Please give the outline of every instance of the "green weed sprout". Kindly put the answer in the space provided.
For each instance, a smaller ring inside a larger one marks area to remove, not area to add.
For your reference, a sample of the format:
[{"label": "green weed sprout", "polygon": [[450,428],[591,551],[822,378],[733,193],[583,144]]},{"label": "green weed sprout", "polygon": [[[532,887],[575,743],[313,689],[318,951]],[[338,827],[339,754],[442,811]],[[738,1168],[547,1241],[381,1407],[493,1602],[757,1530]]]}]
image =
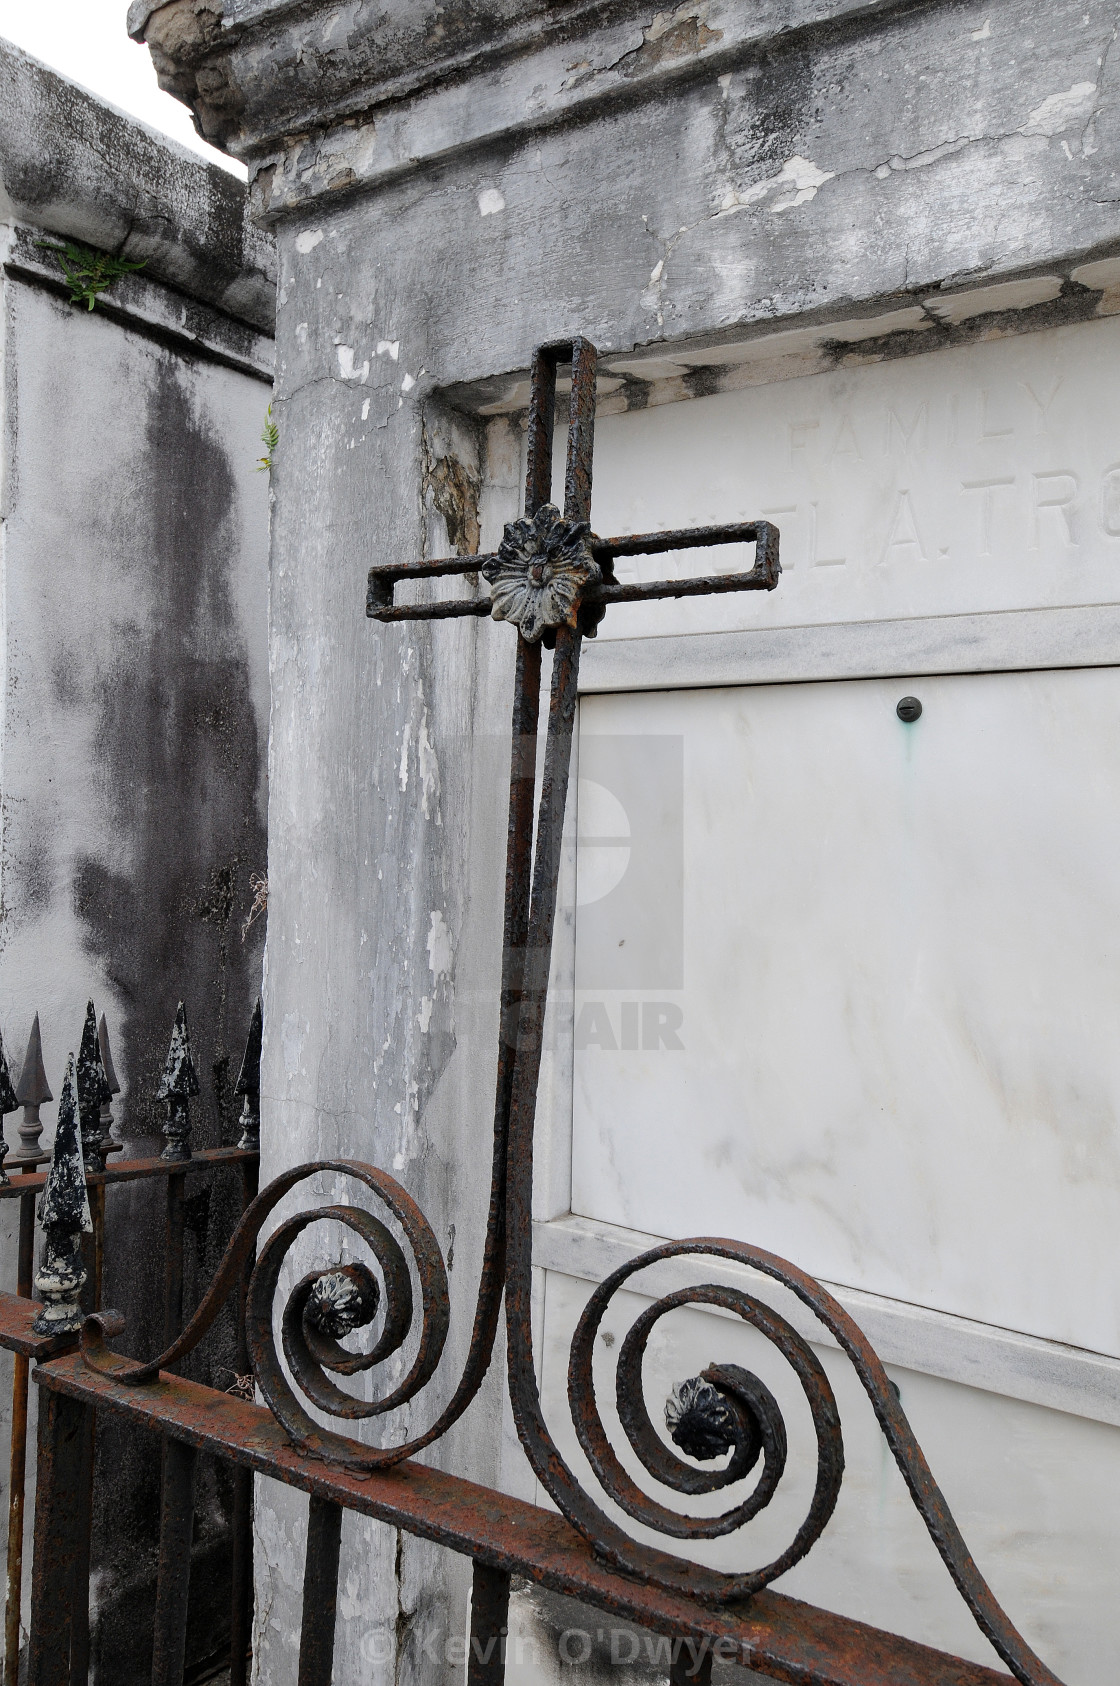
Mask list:
[{"label": "green weed sprout", "polygon": [[37,246],[55,255],[71,289],[70,302],[74,304],[84,303],[91,312],[98,296],[123,275],[143,268],[148,260],[131,261],[112,254],[97,251],[69,241],[62,245],[39,241]]},{"label": "green weed sprout", "polygon": [[272,454],[275,450],[279,441],[279,429],[272,419],[272,406],[270,402],[267,410],[265,425],[260,437],[266,448],[266,454],[259,459],[257,465],[258,472],[270,471],[272,467]]}]

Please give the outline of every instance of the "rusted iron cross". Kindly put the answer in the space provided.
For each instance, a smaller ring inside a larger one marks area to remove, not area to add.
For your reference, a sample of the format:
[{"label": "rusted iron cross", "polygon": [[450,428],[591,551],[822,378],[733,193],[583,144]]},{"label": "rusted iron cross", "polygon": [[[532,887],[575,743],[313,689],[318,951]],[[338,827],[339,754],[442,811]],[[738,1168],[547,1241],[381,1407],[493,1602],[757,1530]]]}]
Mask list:
[{"label": "rusted iron cross", "polygon": [[[517,625],[525,641],[553,646],[561,626],[591,637],[610,604],[775,588],[779,580],[778,531],[770,522],[759,521],[601,539],[590,531],[597,351],[585,338],[538,348],[532,366],[524,517],[508,524],[496,553],[401,564],[375,564],[368,573],[367,615],[385,622],[490,614]],[[614,576],[614,559],[745,542],[756,543],[755,566],[749,571],[643,583],[618,583]],[[463,574],[480,570],[492,587],[492,597],[419,604],[395,604],[394,587],[407,581]],[[551,502],[553,437],[558,364],[571,360],[572,374],[563,516]]]},{"label": "rusted iron cross", "polygon": [[[543,1417],[535,1380],[530,1315],[533,1134],[581,647],[613,603],[774,588],[779,580],[778,530],[760,521],[602,539],[590,530],[597,351],[585,338],[537,349],[532,366],[524,516],[507,524],[496,553],[372,567],[368,578],[367,615],[387,623],[485,614],[514,623],[518,631],[507,847],[500,1035],[494,1121],[494,1159],[484,1259],[470,1351],[460,1383],[435,1425],[407,1448],[412,1452],[443,1434],[474,1396],[490,1360],[505,1290],[509,1392],[522,1443],[536,1472],[561,1509],[602,1553],[629,1571],[678,1585],[677,1571],[653,1570],[643,1553],[583,1490],[561,1459]],[[616,558],[745,542],[756,545],[752,570],[643,583],[618,583],[613,572]],[[405,582],[480,571],[492,588],[490,597],[398,605],[394,589]],[[572,371],[563,514],[552,503],[552,457],[558,365],[570,362]],[[554,648],[547,734],[534,847],[534,808],[542,646]],[[576,1388],[582,1405],[591,1393],[589,1380]]]},{"label": "rusted iron cross", "polygon": [[[711,1283],[660,1298],[641,1315],[624,1341],[616,1377],[618,1419],[638,1460],[657,1481],[680,1494],[711,1493],[742,1478],[765,1449],[764,1475],[742,1504],[718,1517],[681,1516],[638,1488],[612,1448],[597,1408],[591,1353],[606,1305],[637,1270],[688,1253],[733,1259],[780,1282],[811,1307],[852,1361],[926,1526],[976,1621],[1018,1680],[1029,1686],[1060,1686],[999,1605],[974,1563],[873,1349],[839,1305],[794,1266],[738,1241],[705,1239],[666,1243],[614,1270],[592,1295],[573,1340],[567,1392],[577,1437],[602,1489],[620,1510],[663,1535],[690,1540],[708,1539],[742,1526],[768,1502],[784,1467],[786,1439],[777,1402],[759,1380],[734,1366],[716,1365],[677,1386],[664,1411],[669,1437],[687,1457],[708,1463],[730,1449],[727,1466],[703,1472],[670,1453],[653,1426],[643,1399],[642,1356],[653,1324],[669,1309],[687,1303],[717,1305],[759,1328],[799,1373],[817,1435],[817,1481],[809,1511],[787,1550],[761,1569],[727,1575],[640,1544],[591,1496],[563,1457],[545,1422],[536,1381],[530,1313],[533,1134],[581,646],[613,603],[774,588],[779,581],[778,531],[766,521],[602,539],[589,530],[597,351],[585,338],[537,350],[532,367],[525,515],[507,525],[496,554],[373,566],[368,576],[367,615],[388,622],[489,614],[517,625],[499,1056],[494,1117],[494,1156],[486,1240],[470,1349],[459,1383],[435,1424],[402,1447],[350,1451],[364,1467],[384,1467],[441,1437],[476,1394],[491,1357],[504,1291],[509,1395],[521,1444],[542,1487],[594,1549],[597,1559],[661,1592],[726,1606],[756,1594],[802,1558],[821,1534],[837,1502],[844,1463],[839,1417],[829,1384],[807,1345],[789,1324],[752,1296]],[[616,581],[615,559],[753,540],[756,558],[751,571],[638,584]],[[397,584],[477,570],[490,582],[491,597],[407,605],[393,601]],[[557,366],[571,360],[572,378],[563,515],[550,503]],[[315,1427],[278,1385],[264,1320],[253,1344],[258,1380],[276,1414],[297,1438]],[[535,847],[533,818],[542,644],[555,648]],[[416,1359],[423,1379],[433,1372],[446,1327],[446,1281],[438,1271],[421,1269],[421,1282],[442,1315],[424,1321],[436,1334]],[[865,1678],[866,1647],[860,1640],[843,1659],[835,1647],[796,1678],[814,1682]],[[905,1679],[946,1679],[943,1659],[930,1652]],[[951,1679],[999,1679],[952,1660]],[[506,1577],[490,1628],[498,1631],[509,1595]],[[367,1412],[399,1402],[399,1391]]]}]

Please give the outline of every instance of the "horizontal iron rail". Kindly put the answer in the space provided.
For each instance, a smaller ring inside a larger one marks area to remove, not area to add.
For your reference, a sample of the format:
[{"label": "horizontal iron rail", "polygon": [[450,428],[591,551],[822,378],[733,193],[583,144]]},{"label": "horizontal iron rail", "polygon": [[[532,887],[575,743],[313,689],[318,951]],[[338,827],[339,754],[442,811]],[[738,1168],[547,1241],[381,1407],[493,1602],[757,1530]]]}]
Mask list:
[{"label": "horizontal iron rail", "polygon": [[[117,1162],[98,1172],[86,1172],[86,1181],[91,1187],[198,1172],[243,1163],[258,1163],[259,1150],[223,1147],[193,1151],[191,1159],[182,1161],[166,1161],[159,1157]],[[20,1197],[43,1188],[47,1179],[46,1171],[14,1176],[8,1185],[0,1187],[0,1199]]]},{"label": "horizontal iron rail", "polygon": [[77,1346],[78,1334],[40,1335],[32,1329],[33,1320],[43,1308],[41,1302],[9,1293],[0,1293],[0,1348],[40,1361]]},{"label": "horizontal iron rail", "polygon": [[410,1461],[370,1475],[352,1473],[295,1451],[270,1410],[162,1372],[158,1383],[129,1387],[85,1367],[77,1354],[40,1364],[34,1373],[38,1384],[98,1408],[108,1408],[140,1424],[359,1513],[370,1516],[624,1618],[653,1631],[720,1646],[719,1655],[793,1686],[812,1679],[819,1686],[1006,1686],[1010,1676],[770,1591],[757,1593],[744,1607],[710,1607],[686,1595],[660,1591],[619,1574],[595,1557],[589,1544],[560,1516],[454,1476]]}]

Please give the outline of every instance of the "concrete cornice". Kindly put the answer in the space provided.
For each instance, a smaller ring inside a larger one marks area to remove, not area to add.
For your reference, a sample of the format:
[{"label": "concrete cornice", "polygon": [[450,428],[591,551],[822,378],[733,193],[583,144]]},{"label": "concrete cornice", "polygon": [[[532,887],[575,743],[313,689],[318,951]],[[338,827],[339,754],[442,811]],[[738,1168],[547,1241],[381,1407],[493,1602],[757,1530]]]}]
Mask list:
[{"label": "concrete cornice", "polygon": [[652,98],[673,83],[699,76],[711,77],[771,43],[791,44],[797,36],[921,4],[923,0],[754,0],[692,0],[660,12],[650,0],[571,0],[542,7],[525,0],[470,0],[451,11],[432,0],[410,5],[394,0],[377,11],[347,0],[135,0],[129,15],[130,33],[149,44],[161,85],[189,106],[205,138],[259,165],[257,214],[267,217],[350,187],[383,182],[475,147],[591,115],[602,108]]},{"label": "concrete cornice", "polygon": [[[274,342],[270,333],[256,329],[251,324],[149,276],[146,270],[121,276],[98,300],[95,314],[98,321],[109,321],[175,350],[178,355],[220,364],[272,386],[274,363]],[[0,249],[0,263],[7,276],[67,300],[71,291],[52,255],[39,244],[43,230],[10,222]]]},{"label": "concrete cornice", "polygon": [[247,188],[227,170],[197,157],[109,105],[6,42],[0,40],[0,219],[144,262],[145,283],[168,282],[179,295],[217,309],[259,334],[272,332],[275,306],[275,260],[271,239],[247,219]]}]

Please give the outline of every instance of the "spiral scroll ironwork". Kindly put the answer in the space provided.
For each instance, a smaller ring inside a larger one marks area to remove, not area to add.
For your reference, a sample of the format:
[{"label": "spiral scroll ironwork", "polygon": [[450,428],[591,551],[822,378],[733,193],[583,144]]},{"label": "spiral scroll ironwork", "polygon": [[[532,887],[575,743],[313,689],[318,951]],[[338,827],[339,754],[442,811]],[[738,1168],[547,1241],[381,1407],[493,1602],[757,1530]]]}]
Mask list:
[{"label": "spiral scroll ironwork", "polygon": [[775,1396],[757,1376],[737,1366],[711,1366],[701,1378],[716,1392],[729,1418],[731,1458],[724,1468],[714,1471],[700,1471],[671,1452],[651,1422],[644,1398],[642,1364],[650,1336],[661,1317],[688,1304],[714,1306],[730,1312],[760,1331],[790,1363],[807,1398],[817,1441],[817,1479],[809,1513],[788,1549],[767,1566],[737,1580],[737,1591],[757,1590],[798,1562],[816,1541],[836,1506],[845,1465],[839,1413],[831,1386],[815,1353],[791,1325],[765,1304],[741,1291],[709,1284],[667,1295],[643,1311],[629,1330],[620,1351],[616,1381],[617,1412],[627,1439],[646,1470],[662,1485],[684,1495],[706,1494],[739,1482],[763,1459],[761,1475],[748,1497],[716,1517],[685,1516],[646,1496],[625,1470],[607,1438],[595,1398],[592,1364],[595,1338],[615,1289],[612,1277],[593,1294],[576,1329],[569,1368],[568,1397],[577,1436],[603,1490],[631,1517],[667,1536],[689,1540],[717,1538],[740,1529],[770,1503],[784,1472],[787,1453],[786,1427]]},{"label": "spiral scroll ironwork", "polygon": [[[105,1340],[122,1332],[124,1322],[112,1311],[87,1317],[82,1334],[82,1355],[90,1366],[126,1384],[142,1385],[176,1364],[198,1344],[237,1285],[265,1223],[281,1200],[302,1181],[329,1171],[357,1180],[375,1195],[404,1236],[404,1248],[386,1223],[362,1207],[338,1203],[308,1208],[281,1222],[264,1244],[250,1277],[246,1305],[246,1335],[256,1381],[268,1405],[300,1450],[362,1470],[387,1467],[406,1458],[442,1433],[447,1411],[426,1434],[394,1447],[373,1448],[322,1428],[299,1399],[296,1387],[312,1405],[333,1417],[350,1420],[382,1416],[411,1400],[428,1384],[442,1356],[449,1325],[448,1277],[435,1236],[416,1203],[391,1176],[357,1160],[328,1160],[297,1167],[274,1180],[246,1209],[205,1298],[177,1341],[150,1363],[132,1363],[109,1351]],[[381,1272],[381,1282],[363,1262],[343,1262],[305,1274],[291,1289],[281,1311],[281,1340],[295,1388],[285,1373],[275,1342],[274,1309],[284,1262],[304,1229],[324,1219],[344,1226],[369,1248]],[[415,1333],[416,1349],[408,1372],[395,1386],[367,1401],[346,1392],[332,1377],[367,1373],[399,1353]],[[374,1324],[380,1312],[382,1326],[367,1351],[351,1352],[340,1340]],[[420,1290],[420,1308],[415,1305],[413,1271]]]},{"label": "spiral scroll ironwork", "polygon": [[365,1265],[342,1266],[306,1274],[290,1292],[282,1312],[282,1342],[291,1375],[306,1398],[330,1416],[354,1420],[384,1415],[413,1398],[431,1378],[443,1352],[449,1319],[446,1271],[435,1238],[418,1208],[391,1179],[350,1172],[378,1194],[402,1228],[414,1260],[422,1296],[420,1335],[412,1364],[398,1386],[367,1402],[348,1393],[330,1378],[365,1373],[399,1353],[413,1328],[415,1311],[411,1277],[405,1253],[387,1226],[362,1208],[335,1204],[303,1211],[279,1225],[263,1247],[250,1281],[246,1310],[246,1334],[258,1385],[266,1401],[297,1445],[308,1446],[317,1442],[322,1430],[300,1402],[281,1365],[274,1338],[273,1308],[285,1260],[302,1232],[315,1222],[333,1219],[363,1240],[377,1261],[384,1281],[384,1313],[380,1332],[367,1352],[349,1352],[338,1338],[371,1326],[382,1299],[375,1279]]},{"label": "spiral scroll ironwork", "polygon": [[524,1438],[539,1479],[575,1526],[621,1569],[666,1588],[719,1604],[737,1601],[767,1585],[805,1556],[822,1532],[836,1504],[845,1463],[836,1400],[818,1359],[802,1336],[771,1308],[740,1289],[708,1283],[664,1295],[641,1312],[621,1343],[614,1390],[620,1423],[640,1463],[662,1485],[686,1496],[717,1491],[746,1477],[762,1457],[762,1472],[748,1498],[715,1518],[683,1516],[647,1496],[623,1467],[607,1439],[595,1398],[592,1362],[595,1340],[610,1302],[637,1272],[670,1259],[699,1255],[746,1266],[780,1284],[804,1303],[852,1363],[926,1529],[981,1630],[1023,1686],[1062,1686],[1013,1626],[974,1562],[871,1343],[835,1298],[814,1279],[776,1255],[730,1240],[703,1238],[664,1244],[634,1258],[608,1276],[591,1295],[573,1337],[568,1377],[569,1404],[579,1442],[605,1494],[629,1516],[666,1536],[694,1540],[723,1536],[745,1526],[771,1501],[783,1471],[786,1451],[784,1422],[775,1397],[758,1377],[738,1366],[713,1364],[689,1384],[694,1403],[697,1383],[712,1389],[720,1407],[709,1415],[699,1443],[702,1458],[731,1452],[726,1466],[706,1472],[680,1460],[655,1430],[643,1397],[642,1363],[651,1333],[667,1312],[688,1305],[712,1306],[738,1317],[758,1330],[792,1367],[807,1399],[817,1440],[817,1478],[808,1513],[787,1549],[763,1568],[728,1575],[676,1558],[632,1540],[589,1496],[557,1453],[540,1460],[533,1416],[540,1408],[531,1377],[521,1389],[520,1410],[527,1418]]}]

